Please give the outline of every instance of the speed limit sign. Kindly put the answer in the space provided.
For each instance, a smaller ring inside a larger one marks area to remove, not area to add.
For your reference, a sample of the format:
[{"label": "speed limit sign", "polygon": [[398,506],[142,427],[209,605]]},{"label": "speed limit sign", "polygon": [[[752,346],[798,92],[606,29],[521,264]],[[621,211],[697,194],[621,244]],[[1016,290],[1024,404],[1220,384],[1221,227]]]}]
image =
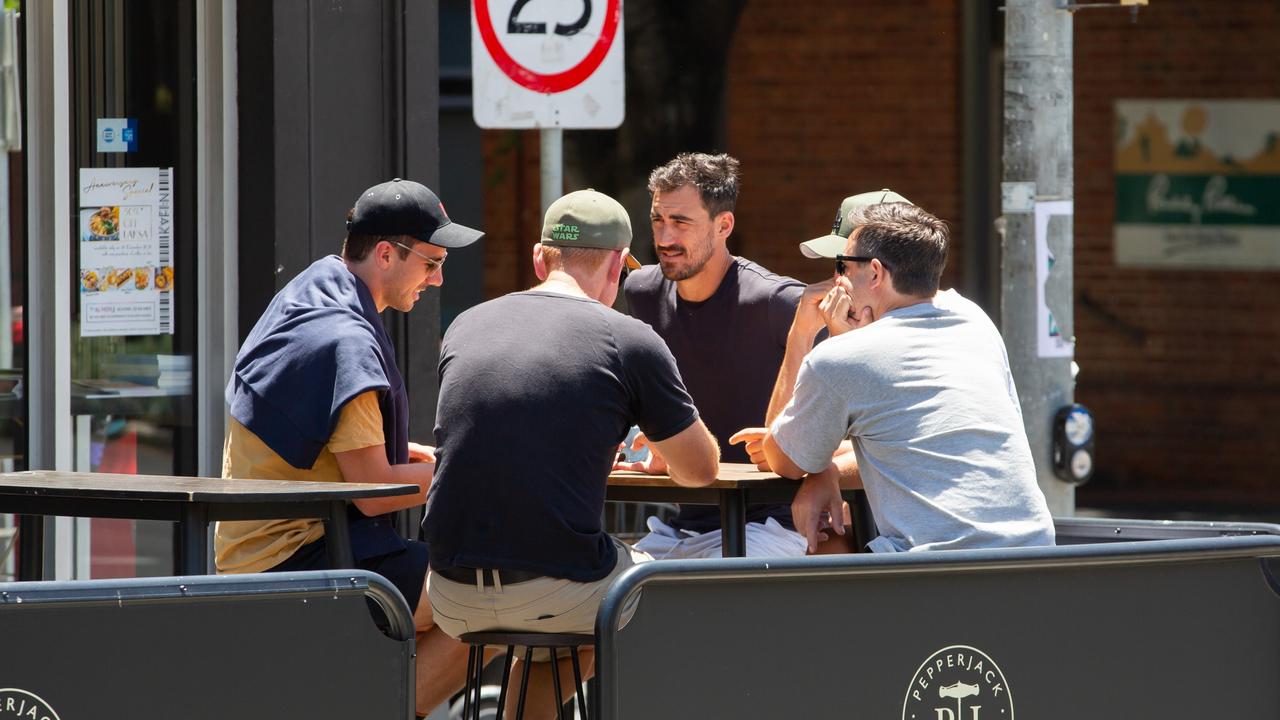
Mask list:
[{"label": "speed limit sign", "polygon": [[622,0],[472,0],[472,45],[473,115],[478,126],[488,128],[614,128],[622,123],[624,116],[625,84],[624,80]]}]

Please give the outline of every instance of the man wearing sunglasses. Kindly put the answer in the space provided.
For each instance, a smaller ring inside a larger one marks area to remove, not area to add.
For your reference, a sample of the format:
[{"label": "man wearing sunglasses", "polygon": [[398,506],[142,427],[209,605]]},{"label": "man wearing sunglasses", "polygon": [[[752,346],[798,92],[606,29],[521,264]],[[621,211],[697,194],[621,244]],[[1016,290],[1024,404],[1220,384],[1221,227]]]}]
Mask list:
[{"label": "man wearing sunglasses", "polygon": [[[225,477],[414,484],[421,488],[416,495],[355,500],[350,510],[350,541],[356,566],[383,575],[399,589],[412,610],[418,635],[416,699],[421,716],[463,686],[466,649],[435,627],[424,587],[428,560],[426,543],[403,540],[393,529],[391,512],[423,504],[436,467],[433,449],[408,441],[408,395],[380,314],[389,307],[407,313],[427,288],[441,285],[447,252],[473,243],[482,233],[451,222],[437,196],[420,183],[396,179],[365,190],[349,212],[341,254],[321,258],[289,282],[273,299],[241,347],[226,394],[230,416],[223,463]],[[328,568],[325,528],[319,520],[221,522],[217,525],[215,544],[217,571],[228,573],[311,570]]]},{"label": "man wearing sunglasses", "polygon": [[[938,291],[949,239],[946,223],[906,201],[858,206],[843,216],[836,234],[802,244],[804,254],[834,260],[835,282],[826,294],[808,296],[798,311],[768,416],[770,428],[762,440],[762,452],[772,468],[786,477],[805,478],[792,507],[797,527],[815,545],[824,512],[836,517],[840,511],[839,479],[854,463],[833,461],[833,454],[845,439],[851,440],[857,469],[881,534],[868,544],[876,552],[1045,545],[1054,543],[1053,524],[1036,476],[1002,337],[982,310],[952,290]],[[832,336],[814,349],[812,338],[821,326]]]}]

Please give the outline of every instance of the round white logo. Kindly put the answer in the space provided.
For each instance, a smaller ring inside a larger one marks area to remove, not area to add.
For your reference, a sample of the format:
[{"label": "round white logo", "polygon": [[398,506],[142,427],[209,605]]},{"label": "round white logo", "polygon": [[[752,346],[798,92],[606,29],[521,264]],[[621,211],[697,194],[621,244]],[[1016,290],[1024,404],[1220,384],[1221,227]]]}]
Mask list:
[{"label": "round white logo", "polygon": [[59,720],[57,713],[41,698],[25,690],[14,688],[0,688],[0,720],[6,720],[10,718],[19,718],[27,720]]},{"label": "round white logo", "polygon": [[904,700],[902,720],[1013,720],[1014,713],[1011,695],[1003,673],[992,659],[982,651],[969,646],[953,645],[935,652],[917,670],[908,687]]}]

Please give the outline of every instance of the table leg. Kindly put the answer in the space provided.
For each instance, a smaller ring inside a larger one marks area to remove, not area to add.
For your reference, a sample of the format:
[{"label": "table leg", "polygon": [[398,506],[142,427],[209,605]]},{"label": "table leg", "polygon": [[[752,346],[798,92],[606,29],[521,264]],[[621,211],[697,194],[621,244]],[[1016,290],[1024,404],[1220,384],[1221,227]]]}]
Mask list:
[{"label": "table leg", "polygon": [[209,572],[208,534],[208,508],[202,503],[189,503],[184,505],[182,519],[179,524],[180,538],[176,572],[180,575],[205,575]]},{"label": "table leg", "polygon": [[732,490],[720,490],[721,527],[722,537],[722,557],[746,557],[745,527],[746,523],[746,500],[743,492]]},{"label": "table leg", "polygon": [[329,515],[325,522],[325,534],[327,550],[332,569],[353,569],[355,565],[351,545],[346,503],[344,500],[330,503]]},{"label": "table leg", "polygon": [[16,580],[23,581],[35,581],[44,579],[44,516],[38,515],[21,515],[18,519],[19,527],[17,540],[19,544],[19,552],[16,570]]},{"label": "table leg", "polygon": [[874,517],[870,511],[865,492],[861,490],[855,490],[846,494],[846,499],[849,504],[852,524],[854,545],[853,552],[864,552],[867,544],[876,537]]}]

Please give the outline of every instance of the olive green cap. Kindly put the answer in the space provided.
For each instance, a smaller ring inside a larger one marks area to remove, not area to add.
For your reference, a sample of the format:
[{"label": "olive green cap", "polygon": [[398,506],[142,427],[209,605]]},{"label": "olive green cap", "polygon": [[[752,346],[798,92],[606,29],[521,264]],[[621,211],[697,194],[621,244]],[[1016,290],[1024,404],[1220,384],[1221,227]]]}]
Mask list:
[{"label": "olive green cap", "polygon": [[[541,239],[543,245],[558,247],[577,247],[613,250],[629,248],[632,237],[632,229],[628,214],[621,204],[609,196],[590,189],[572,192],[559,198],[550,205],[545,216]],[[640,263],[628,253],[627,265],[631,270],[641,267]]]},{"label": "olive green cap", "polygon": [[879,191],[867,192],[845,198],[840,206],[830,234],[801,243],[800,250],[806,257],[815,259],[822,258],[835,258],[837,254],[843,254],[848,240],[854,228],[850,221],[851,214],[868,206],[883,203],[901,202],[910,203],[908,199],[897,193],[886,188]]}]

